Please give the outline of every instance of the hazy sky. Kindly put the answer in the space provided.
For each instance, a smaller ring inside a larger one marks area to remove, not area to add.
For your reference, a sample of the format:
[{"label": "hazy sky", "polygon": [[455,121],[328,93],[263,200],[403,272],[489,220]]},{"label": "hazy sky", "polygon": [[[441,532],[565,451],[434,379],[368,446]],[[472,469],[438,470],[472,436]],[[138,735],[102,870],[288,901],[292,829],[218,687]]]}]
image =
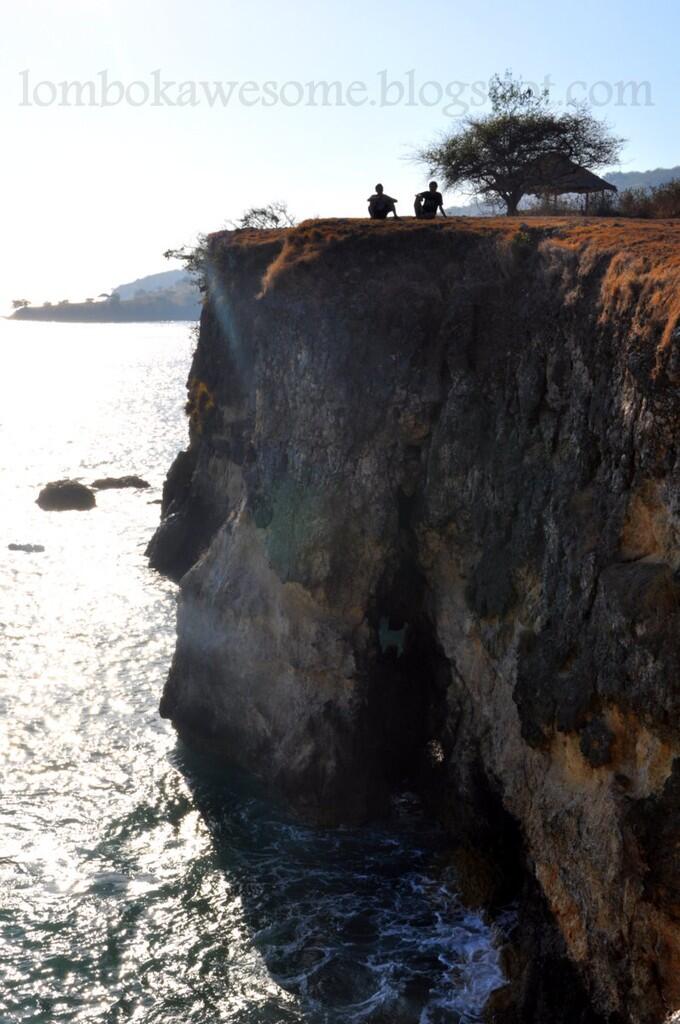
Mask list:
[{"label": "hazy sky", "polygon": [[[531,0],[467,2],[392,0],[388,3],[211,0],[1,0],[3,16],[0,37],[3,146],[3,270],[0,280],[0,312],[16,296],[40,301],[87,297],[129,279],[171,267],[162,258],[163,249],[191,241],[199,231],[215,230],[253,204],[284,198],[298,218],[317,215],[364,215],[365,200],[379,179],[409,214],[414,190],[425,186],[428,174],[406,160],[410,149],[450,125],[464,103],[481,99],[471,85],[507,68],[536,83],[550,76],[556,101],[590,96],[597,112],[628,139],[621,170],[680,164],[680,134],[678,130],[680,6],[676,0],[602,0],[598,3],[553,4]],[[309,82],[340,82],[341,106],[333,89],[327,106],[306,103]],[[621,97],[616,82],[646,82],[633,106],[630,89]],[[65,94],[60,82],[91,83],[72,89]],[[214,82],[235,83],[216,95]],[[128,94],[119,103],[119,81]]]}]

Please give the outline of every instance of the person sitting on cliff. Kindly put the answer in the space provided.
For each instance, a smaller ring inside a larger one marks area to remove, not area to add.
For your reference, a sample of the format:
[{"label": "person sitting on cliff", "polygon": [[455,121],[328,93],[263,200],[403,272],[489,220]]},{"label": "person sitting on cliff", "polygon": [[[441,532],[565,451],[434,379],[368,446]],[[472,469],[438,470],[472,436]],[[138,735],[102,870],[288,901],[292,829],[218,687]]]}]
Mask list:
[{"label": "person sitting on cliff", "polygon": [[423,219],[433,219],[436,217],[438,210],[441,210],[442,216],[447,217],[443,207],[443,199],[442,195],[438,190],[438,185],[436,181],[430,181],[428,190],[420,193],[416,194],[414,208],[416,218]]},{"label": "person sitting on cliff", "polygon": [[382,184],[378,183],[375,187],[375,192],[368,200],[368,208],[369,216],[373,219],[386,219],[389,213],[392,213],[395,218],[399,219],[397,214],[395,205],[397,200],[384,193],[384,189]]}]

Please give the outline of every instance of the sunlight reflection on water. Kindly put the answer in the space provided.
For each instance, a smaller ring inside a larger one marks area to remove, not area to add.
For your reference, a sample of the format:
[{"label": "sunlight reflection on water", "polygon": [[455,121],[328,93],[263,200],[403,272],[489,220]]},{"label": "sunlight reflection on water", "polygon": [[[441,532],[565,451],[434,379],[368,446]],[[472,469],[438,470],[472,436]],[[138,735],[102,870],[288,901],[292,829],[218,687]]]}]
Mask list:
[{"label": "sunlight reflection on water", "polygon": [[[1,752],[0,757],[0,926],[2,933],[0,1021],[57,1022],[253,1022],[435,1022],[477,1020],[486,994],[500,982],[497,956],[483,922],[459,906],[431,869],[442,840],[409,810],[387,830],[318,833],[290,824],[241,780],[225,783],[176,745],[172,731],[157,715],[157,702],[174,644],[175,586],[149,570],[142,554],[156,522],[163,475],[185,441],[184,388],[193,343],[188,325],[76,325],[1,323],[0,425],[2,504],[0,519],[2,665],[0,671]],[[150,481],[149,491],[101,491],[91,512],[44,513],[34,502],[41,485],[59,477],[91,478],[132,473]],[[44,552],[8,551],[10,543],[44,545]]]}]

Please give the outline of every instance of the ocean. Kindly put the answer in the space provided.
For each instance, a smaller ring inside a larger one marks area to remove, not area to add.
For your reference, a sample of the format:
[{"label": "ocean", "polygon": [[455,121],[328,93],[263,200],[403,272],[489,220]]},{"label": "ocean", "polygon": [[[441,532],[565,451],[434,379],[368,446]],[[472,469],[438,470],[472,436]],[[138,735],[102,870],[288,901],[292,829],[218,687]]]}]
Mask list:
[{"label": "ocean", "polygon": [[[174,646],[176,586],[148,568],[143,551],[157,523],[162,480],[174,456],[186,444],[185,383],[195,341],[190,324],[61,324],[0,322],[0,652],[0,1022],[79,1022],[310,1024],[434,1024],[479,1022],[487,994],[502,982],[496,936],[479,915],[460,904],[446,861],[446,838],[423,814],[412,794],[398,794],[390,820],[361,829],[315,830],[298,824],[262,794],[254,781],[209,763],[182,746],[156,709]],[[139,474],[152,485],[146,490],[99,491],[95,510],[45,513],[34,503],[40,489],[49,480]],[[43,551],[9,550],[9,544],[41,546]]]}]

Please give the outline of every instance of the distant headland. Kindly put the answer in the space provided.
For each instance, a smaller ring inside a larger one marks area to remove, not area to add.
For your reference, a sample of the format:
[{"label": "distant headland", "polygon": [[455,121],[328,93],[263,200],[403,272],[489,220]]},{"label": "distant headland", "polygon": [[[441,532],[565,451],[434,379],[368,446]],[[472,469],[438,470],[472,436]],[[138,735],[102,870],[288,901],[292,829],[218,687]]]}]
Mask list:
[{"label": "distant headland", "polygon": [[74,322],[118,322],[191,321],[199,319],[201,302],[199,290],[188,273],[182,270],[172,270],[139,279],[119,286],[108,293],[102,293],[96,298],[89,298],[82,302],[75,302],[65,299],[57,303],[47,302],[41,305],[34,305],[26,300],[15,300],[11,319],[20,320]]}]

